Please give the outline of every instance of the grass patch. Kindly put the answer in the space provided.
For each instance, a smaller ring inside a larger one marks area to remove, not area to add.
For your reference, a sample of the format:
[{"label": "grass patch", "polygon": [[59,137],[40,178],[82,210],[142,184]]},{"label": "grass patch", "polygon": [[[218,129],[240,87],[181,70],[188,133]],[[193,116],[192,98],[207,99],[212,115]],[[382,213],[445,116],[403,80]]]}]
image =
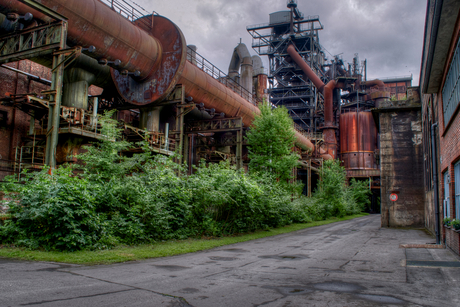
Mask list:
[{"label": "grass patch", "polygon": [[86,250],[73,252],[45,251],[30,250],[22,248],[12,247],[0,247],[0,257],[10,258],[22,260],[37,261],[45,261],[69,263],[85,265],[108,264],[152,258],[171,256],[205,250],[226,245],[287,233],[303,229],[352,219],[368,215],[369,214],[365,213],[339,218],[333,218],[326,220],[300,224],[293,224],[288,226],[267,230],[263,230],[251,233],[227,237],[177,240],[132,246],[118,246],[109,250],[104,250],[90,251]]}]

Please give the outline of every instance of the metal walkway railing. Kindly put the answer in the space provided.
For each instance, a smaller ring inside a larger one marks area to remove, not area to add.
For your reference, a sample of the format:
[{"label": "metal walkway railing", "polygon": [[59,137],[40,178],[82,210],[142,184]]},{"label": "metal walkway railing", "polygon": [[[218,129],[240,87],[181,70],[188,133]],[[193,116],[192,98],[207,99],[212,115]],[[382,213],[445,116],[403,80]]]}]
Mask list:
[{"label": "metal walkway railing", "polygon": [[[154,12],[149,12],[136,3],[132,1],[128,0],[99,0],[127,19],[132,22],[142,17],[153,14],[154,15],[158,13]],[[151,20],[142,20],[143,23],[150,28],[151,26]]]}]

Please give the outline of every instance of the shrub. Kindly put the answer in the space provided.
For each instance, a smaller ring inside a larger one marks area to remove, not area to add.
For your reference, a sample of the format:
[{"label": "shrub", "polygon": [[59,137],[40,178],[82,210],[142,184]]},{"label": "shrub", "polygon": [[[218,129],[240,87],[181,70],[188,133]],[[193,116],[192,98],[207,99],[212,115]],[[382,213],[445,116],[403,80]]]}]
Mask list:
[{"label": "shrub", "polygon": [[443,220],[443,224],[447,226],[450,226],[451,222],[451,218],[449,217],[445,217]]},{"label": "shrub", "polygon": [[460,220],[454,219],[453,219],[450,224],[455,230],[459,230],[460,228]]},{"label": "shrub", "polygon": [[8,191],[13,192],[9,196],[15,198],[15,202],[11,202],[9,211],[13,217],[12,220],[6,222],[2,230],[2,240],[31,248],[41,247],[48,249],[68,250],[72,251],[84,248],[107,248],[106,240],[107,233],[103,218],[96,211],[94,204],[94,194],[87,181],[73,176],[71,168],[66,165],[56,170],[53,175],[49,175],[47,169],[29,176],[27,184],[22,185],[9,178]]},{"label": "shrub", "polygon": [[[129,157],[121,155],[121,151],[129,149],[130,145],[120,140],[121,132],[110,118],[111,112],[102,117],[103,133],[107,138],[86,148],[87,152],[77,157],[84,163],[78,166],[61,166],[50,175],[46,167],[39,173],[26,174],[21,185],[11,176],[3,187],[10,199],[8,214],[12,217],[0,226],[0,239],[4,242],[32,248],[44,248],[48,250],[69,250],[107,248],[117,244],[136,244],[157,240],[182,239],[192,236],[219,236],[270,228],[289,224],[323,219],[333,216],[343,216],[361,211],[368,201],[366,197],[368,190],[364,183],[352,180],[350,188],[346,187],[344,169],[335,161],[325,161],[321,181],[312,199],[300,195],[300,186],[288,182],[292,165],[288,166],[278,162],[258,169],[254,167],[249,174],[231,167],[228,163],[210,164],[201,163],[192,176],[186,176],[182,167],[173,162],[173,158],[159,155],[153,156],[146,142],[138,144],[144,148],[144,153]],[[291,140],[284,145],[290,150]]]}]

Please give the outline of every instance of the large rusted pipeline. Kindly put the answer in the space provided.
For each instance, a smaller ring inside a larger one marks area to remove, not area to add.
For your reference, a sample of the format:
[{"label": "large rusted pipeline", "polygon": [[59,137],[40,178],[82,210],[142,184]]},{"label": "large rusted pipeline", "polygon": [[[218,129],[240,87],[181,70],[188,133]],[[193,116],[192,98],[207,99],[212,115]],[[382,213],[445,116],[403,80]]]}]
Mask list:
[{"label": "large rusted pipeline", "polygon": [[185,86],[186,95],[193,97],[194,101],[204,103],[206,108],[214,108],[218,113],[222,112],[231,117],[241,116],[245,126],[250,126],[255,116],[260,114],[260,110],[254,105],[200,69],[188,61],[187,60],[184,69],[177,83]]},{"label": "large rusted pipeline", "polygon": [[[185,91],[187,96],[192,96],[196,102],[203,102],[206,108],[213,108],[218,112],[223,112],[228,116],[241,116],[243,120],[243,124],[249,128],[256,115],[260,114],[258,107],[252,104],[242,97],[188,61],[187,61],[178,83],[184,85]],[[305,150],[314,151],[314,144],[309,140],[296,130],[296,145]]]},{"label": "large rusted pipeline", "polygon": [[[81,47],[96,46],[96,51],[92,56],[99,59],[104,58],[110,61],[121,60],[120,69],[111,69],[112,78],[121,97],[128,102],[139,107],[153,105],[158,101],[163,100],[174,88],[176,84],[185,84],[186,94],[203,103],[208,108],[213,108],[218,112],[223,112],[230,116],[241,116],[245,125],[250,126],[255,115],[260,113],[258,108],[186,60],[186,44],[182,33],[178,27],[167,18],[160,16],[145,16],[135,22],[137,27],[103,3],[97,0],[40,0],[40,3],[54,10],[68,18],[68,44]],[[36,19],[46,22],[50,21],[49,17],[16,0],[0,0],[0,12],[8,13],[13,12],[23,15],[27,13],[32,13]],[[314,150],[314,145],[305,137],[296,131],[297,145],[305,149]],[[141,76],[136,78],[119,73],[121,69],[132,72],[139,71]],[[146,21],[151,23],[153,27],[146,26]]]},{"label": "large rusted pipeline", "polygon": [[[68,38],[67,43],[72,46],[82,46],[87,47],[91,45],[96,46],[95,57],[110,61],[121,60],[119,68],[129,71],[140,71],[140,79],[146,78],[159,66],[162,52],[161,45],[157,40],[137,27],[133,27],[131,22],[99,0],[39,0],[40,3],[68,18]],[[17,0],[0,0],[0,12],[13,12],[23,15],[27,13],[32,13],[34,18],[46,23],[52,21],[49,17]]]},{"label": "large rusted pipeline", "polygon": [[294,45],[290,44],[287,49],[287,52],[290,56],[301,69],[313,83],[317,89],[322,93],[325,85],[322,81],[310,67],[302,58],[298,53],[296,50]]},{"label": "large rusted pipeline", "polygon": [[[186,53],[186,44],[182,33],[177,26],[165,17],[149,15],[138,19],[135,26],[123,16],[114,11],[105,4],[98,0],[40,0],[39,2],[68,18],[68,24],[67,45],[72,46],[80,46],[84,47],[95,46],[96,50],[91,56],[99,60],[106,60],[110,62],[121,61],[120,65],[111,70],[112,78],[119,94],[125,101],[138,106],[146,106],[163,99],[174,89],[180,73],[185,65]],[[23,15],[27,13],[32,13],[36,19],[46,23],[52,21],[49,17],[17,0],[0,0],[0,13],[8,13],[13,12]],[[135,78],[122,72],[139,73]]]}]

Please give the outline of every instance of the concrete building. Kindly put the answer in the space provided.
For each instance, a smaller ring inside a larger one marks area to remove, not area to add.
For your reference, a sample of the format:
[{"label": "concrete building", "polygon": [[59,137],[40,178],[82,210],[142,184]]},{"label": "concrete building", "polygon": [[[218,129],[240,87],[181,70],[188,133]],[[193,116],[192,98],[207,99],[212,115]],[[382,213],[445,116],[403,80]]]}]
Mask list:
[{"label": "concrete building", "polygon": [[447,247],[460,254],[459,244],[460,236],[459,231],[443,225],[443,218],[460,219],[460,115],[458,111],[460,103],[460,13],[460,2],[456,0],[428,0],[420,80],[422,108],[423,153],[424,167],[425,215],[425,224],[427,229],[437,236],[437,242],[445,242]]}]

